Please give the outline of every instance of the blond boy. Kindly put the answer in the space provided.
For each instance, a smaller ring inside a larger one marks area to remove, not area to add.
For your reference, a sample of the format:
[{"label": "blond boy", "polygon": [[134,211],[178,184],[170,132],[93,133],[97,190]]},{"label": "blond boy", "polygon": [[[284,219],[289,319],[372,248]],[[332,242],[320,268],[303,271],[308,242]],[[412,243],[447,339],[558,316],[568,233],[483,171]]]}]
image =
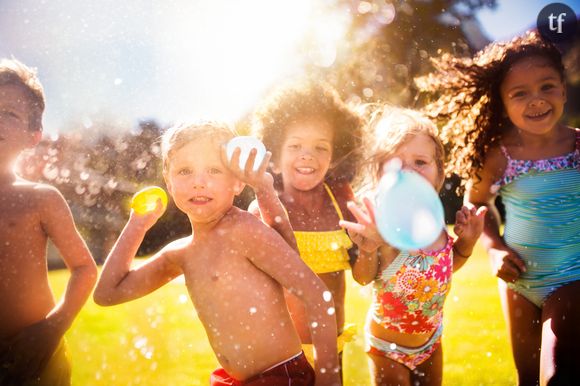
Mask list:
[{"label": "blond boy", "polygon": [[[197,125],[174,127],[163,136],[164,177],[170,194],[180,210],[188,215],[192,228],[192,235],[169,244],[136,269],[130,265],[146,232],[158,219],[162,210],[159,202],[156,212],[142,215],[132,212],[127,224],[107,259],[95,293],[95,301],[102,305],[113,305],[141,297],[183,274],[191,298],[218,360],[223,367],[212,374],[211,385],[314,385],[314,372],[303,356],[299,338],[293,326],[284,299],[283,286],[302,299],[310,316],[310,324],[317,355],[315,378],[316,385],[339,385],[340,381],[337,371],[336,326],[333,303],[323,283],[312,273],[280,235],[252,215],[233,206],[234,196],[242,191],[244,183],[236,178],[223,159],[222,146],[234,135],[227,126],[214,123],[202,123]],[[266,160],[259,170],[265,174]]]},{"label": "blond boy", "polygon": [[[96,267],[88,249],[77,230],[67,203],[56,188],[50,186],[21,179],[14,172],[14,164],[19,154],[26,148],[34,147],[41,139],[44,104],[43,90],[34,71],[16,60],[2,59],[0,63],[0,303],[2,310],[0,321],[0,385],[46,385],[57,386],[70,384],[70,365],[63,340],[63,336],[90,294],[97,277]],[[46,252],[49,237],[59,250],[71,274],[66,291],[60,302],[56,303],[49,285]]]}]

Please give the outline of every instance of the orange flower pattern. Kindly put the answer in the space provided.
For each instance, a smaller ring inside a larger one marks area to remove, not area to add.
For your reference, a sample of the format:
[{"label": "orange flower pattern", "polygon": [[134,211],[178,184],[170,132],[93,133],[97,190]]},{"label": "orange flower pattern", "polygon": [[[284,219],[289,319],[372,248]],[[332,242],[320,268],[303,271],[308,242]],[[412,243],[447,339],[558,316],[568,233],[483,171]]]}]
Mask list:
[{"label": "orange flower pattern", "polygon": [[449,235],[448,240],[445,247],[439,251],[431,252],[420,251],[415,255],[400,254],[392,264],[401,264],[394,275],[388,274],[389,268],[388,266],[373,283],[373,318],[387,329],[409,334],[421,334],[434,332],[439,326],[442,321],[443,307],[445,299],[450,289],[453,265],[453,258],[452,254],[453,240]]}]

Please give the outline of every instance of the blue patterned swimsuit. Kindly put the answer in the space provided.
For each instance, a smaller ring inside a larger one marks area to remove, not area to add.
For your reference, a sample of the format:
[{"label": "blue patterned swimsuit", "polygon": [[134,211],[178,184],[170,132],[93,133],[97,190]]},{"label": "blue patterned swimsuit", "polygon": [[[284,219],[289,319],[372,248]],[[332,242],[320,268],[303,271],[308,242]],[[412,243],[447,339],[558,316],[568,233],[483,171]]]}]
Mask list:
[{"label": "blue patterned swimsuit", "polygon": [[492,186],[501,195],[506,211],[505,229],[503,237],[507,245],[515,251],[524,259],[527,271],[522,273],[516,283],[508,283],[509,287],[516,291],[541,308],[547,297],[558,288],[580,279],[580,130],[576,129],[576,150],[565,155],[541,160],[517,160],[510,157],[506,149],[502,145],[501,149],[507,160],[507,166],[503,177]]}]

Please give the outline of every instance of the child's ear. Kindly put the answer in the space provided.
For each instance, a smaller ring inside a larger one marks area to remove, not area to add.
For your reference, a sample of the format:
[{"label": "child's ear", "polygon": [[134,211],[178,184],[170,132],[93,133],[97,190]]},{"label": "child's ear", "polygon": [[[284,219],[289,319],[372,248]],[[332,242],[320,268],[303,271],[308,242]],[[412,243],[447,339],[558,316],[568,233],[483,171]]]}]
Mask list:
[{"label": "child's ear", "polygon": [[31,140],[30,147],[34,147],[41,141],[42,137],[42,130],[35,130],[35,131],[31,133]]}]

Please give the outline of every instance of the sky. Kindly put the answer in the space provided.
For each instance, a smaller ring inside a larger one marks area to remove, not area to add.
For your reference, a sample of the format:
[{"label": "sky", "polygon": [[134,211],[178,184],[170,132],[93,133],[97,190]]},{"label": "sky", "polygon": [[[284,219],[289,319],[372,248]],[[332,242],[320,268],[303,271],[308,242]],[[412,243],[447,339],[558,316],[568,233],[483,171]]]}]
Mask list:
[{"label": "sky", "polygon": [[[306,55],[324,67],[333,63],[337,43],[344,37],[349,18],[347,10],[333,12],[313,5],[326,3],[306,0],[123,0],[0,0],[0,56],[13,56],[38,69],[46,93],[47,105],[44,121],[45,133],[52,136],[80,123],[88,129],[100,122],[114,122],[115,126],[134,127],[141,118],[153,118],[164,124],[201,118],[218,119],[233,122],[249,112],[259,99],[279,80],[298,74]],[[492,39],[508,38],[534,25],[538,12],[551,1],[527,0],[499,0],[496,10],[482,10],[478,16],[485,32]],[[564,1],[580,13],[580,0]],[[300,44],[306,38],[312,41],[306,53]]]}]

